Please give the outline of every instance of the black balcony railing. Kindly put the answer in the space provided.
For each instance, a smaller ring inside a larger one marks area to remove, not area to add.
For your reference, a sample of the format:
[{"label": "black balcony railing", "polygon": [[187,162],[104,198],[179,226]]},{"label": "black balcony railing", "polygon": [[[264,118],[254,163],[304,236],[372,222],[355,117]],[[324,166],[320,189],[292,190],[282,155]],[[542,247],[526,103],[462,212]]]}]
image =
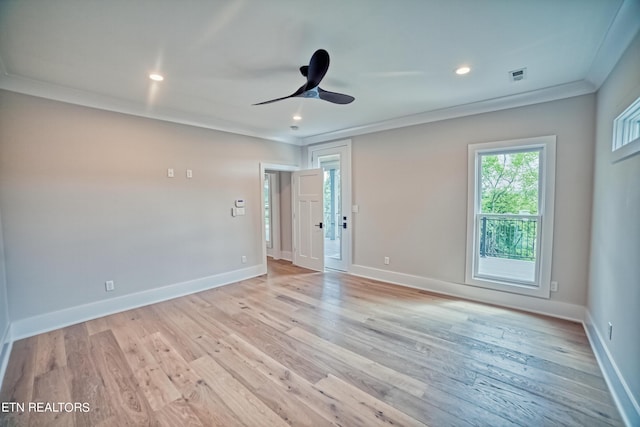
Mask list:
[{"label": "black balcony railing", "polygon": [[530,261],[534,261],[536,257],[536,249],[538,217],[534,216],[524,216],[521,218],[516,216],[504,217],[482,215],[480,218],[480,257],[492,257],[513,259]]}]

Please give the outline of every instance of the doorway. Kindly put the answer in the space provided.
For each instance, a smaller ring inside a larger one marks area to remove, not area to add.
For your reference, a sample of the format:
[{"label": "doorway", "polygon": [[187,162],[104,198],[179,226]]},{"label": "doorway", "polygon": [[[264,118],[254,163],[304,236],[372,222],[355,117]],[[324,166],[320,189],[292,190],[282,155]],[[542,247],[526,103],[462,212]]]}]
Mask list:
[{"label": "doorway", "polygon": [[343,271],[348,271],[351,259],[351,231],[353,223],[351,216],[351,190],[350,179],[351,175],[350,166],[351,148],[349,139],[332,143],[316,145],[309,147],[309,167],[314,168],[321,168],[323,172],[323,196],[324,250],[324,263],[326,268]]},{"label": "doorway", "polygon": [[292,261],[292,234],[291,203],[291,173],[300,169],[296,166],[265,163],[260,163],[260,190],[262,205],[261,212],[262,248],[262,254],[264,273],[267,273],[267,257],[288,261]]}]

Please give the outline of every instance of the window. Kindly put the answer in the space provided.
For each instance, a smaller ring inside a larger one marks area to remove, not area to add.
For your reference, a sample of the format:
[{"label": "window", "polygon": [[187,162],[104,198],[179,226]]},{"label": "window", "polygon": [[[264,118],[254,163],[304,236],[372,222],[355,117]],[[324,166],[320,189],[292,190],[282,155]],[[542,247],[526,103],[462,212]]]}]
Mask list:
[{"label": "window", "polygon": [[548,298],[550,285],[555,167],[555,136],[469,145],[469,161],[467,260],[466,284]]},{"label": "window", "polygon": [[636,153],[640,152],[640,97],[624,111],[614,120],[613,127],[612,152],[613,157],[612,159],[615,163]]},{"label": "window", "polygon": [[271,190],[272,185],[271,180],[271,173],[264,173],[263,190],[263,197],[265,217],[265,236],[266,244],[267,248],[273,248],[272,231],[273,230],[272,223],[272,211],[271,207],[272,203]]}]

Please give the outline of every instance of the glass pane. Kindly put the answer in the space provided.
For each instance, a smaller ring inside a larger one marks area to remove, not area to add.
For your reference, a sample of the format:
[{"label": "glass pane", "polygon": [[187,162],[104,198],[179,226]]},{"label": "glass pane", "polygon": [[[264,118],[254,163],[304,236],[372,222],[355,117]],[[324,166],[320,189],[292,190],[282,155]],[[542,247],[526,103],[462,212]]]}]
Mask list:
[{"label": "glass pane", "polygon": [[489,277],[524,283],[535,283],[538,217],[524,218],[511,217],[505,218],[479,215],[477,229],[479,245],[479,252],[477,275],[485,277]]},{"label": "glass pane", "polygon": [[342,247],[341,243],[342,231],[341,190],[341,181],[340,160],[339,155],[331,155],[329,156],[323,156],[319,158],[320,167],[324,169],[324,213],[325,235],[325,256],[333,259],[342,260]]},{"label": "glass pane", "polygon": [[270,188],[270,176],[267,172],[264,177],[263,196],[264,201],[265,221],[265,232],[266,244],[268,248],[272,248],[271,229],[272,231],[271,222],[271,214],[270,203],[271,199]]},{"label": "glass pane", "polygon": [[535,150],[484,154],[479,157],[481,170],[479,187],[480,195],[479,203],[480,211],[477,216],[476,228],[478,247],[477,276],[505,280],[510,282],[527,283],[532,284],[536,282],[539,217],[540,184],[539,179],[541,150]]},{"label": "glass pane", "polygon": [[539,172],[540,150],[530,151],[481,155],[481,192],[480,205],[482,213],[511,214],[529,214],[534,215],[538,213],[539,201]]}]

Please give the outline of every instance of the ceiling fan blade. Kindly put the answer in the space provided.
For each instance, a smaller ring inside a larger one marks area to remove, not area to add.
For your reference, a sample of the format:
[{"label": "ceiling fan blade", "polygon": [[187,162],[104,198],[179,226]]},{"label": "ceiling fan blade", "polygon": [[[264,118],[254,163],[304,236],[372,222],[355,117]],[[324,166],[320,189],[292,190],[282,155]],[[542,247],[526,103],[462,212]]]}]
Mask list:
[{"label": "ceiling fan blade", "polygon": [[[329,65],[329,55],[327,51],[323,49],[319,49],[312,55],[307,71],[308,72],[307,79],[306,90],[315,89],[320,83],[320,82],[327,72]],[[303,72],[302,66],[300,71]]]},{"label": "ceiling fan blade", "polygon": [[305,86],[307,85],[303,85],[292,94],[287,96],[270,100],[254,104],[252,105],[262,105],[267,104],[286,99],[299,96],[305,91]]},{"label": "ceiling fan blade", "polygon": [[258,103],[253,104],[251,104],[255,106],[259,105],[263,105],[286,99],[291,97],[291,95],[287,96],[270,100]]},{"label": "ceiling fan blade", "polygon": [[322,89],[318,87],[318,95],[320,99],[337,104],[348,104],[354,101],[355,99],[354,97],[349,95],[338,93],[327,91]]}]

